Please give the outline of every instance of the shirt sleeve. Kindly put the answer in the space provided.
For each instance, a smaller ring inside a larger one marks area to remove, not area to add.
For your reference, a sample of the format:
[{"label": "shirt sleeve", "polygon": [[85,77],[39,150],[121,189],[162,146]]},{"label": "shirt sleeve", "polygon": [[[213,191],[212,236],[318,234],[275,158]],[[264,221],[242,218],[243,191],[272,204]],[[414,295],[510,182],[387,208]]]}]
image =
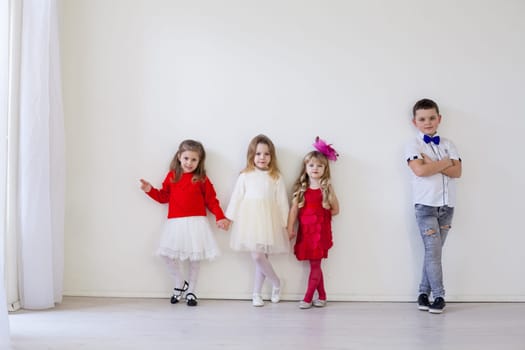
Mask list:
[{"label": "shirt sleeve", "polygon": [[447,150],[449,158],[452,159],[457,160],[461,160],[460,156],[455,145],[449,140],[448,141],[448,150]]},{"label": "shirt sleeve", "polygon": [[240,174],[237,180],[232,193],[229,204],[226,210],[226,217],[232,221],[236,220],[239,208],[242,201],[245,195],[245,174]]},{"label": "shirt sleeve", "polygon": [[216,192],[213,185],[210,180],[206,177],[204,184],[204,198],[206,206],[214,215],[217,221],[221,220],[225,218],[225,216],[221,207],[219,201],[216,197]]},{"label": "shirt sleeve", "polygon": [[147,194],[149,196],[153,199],[160,203],[169,203],[171,185],[173,177],[173,172],[170,171],[166,176],[161,189],[157,189],[153,187],[151,189]]},{"label": "shirt sleeve", "polygon": [[405,145],[405,152],[404,157],[405,155],[405,161],[409,162],[407,161],[418,159],[423,159],[421,155],[421,152],[418,143],[417,144],[416,140],[413,140]]},{"label": "shirt sleeve", "polygon": [[289,205],[288,198],[283,178],[280,176],[276,183],[276,200],[282,220],[283,227],[287,226],[288,215],[289,211]]}]

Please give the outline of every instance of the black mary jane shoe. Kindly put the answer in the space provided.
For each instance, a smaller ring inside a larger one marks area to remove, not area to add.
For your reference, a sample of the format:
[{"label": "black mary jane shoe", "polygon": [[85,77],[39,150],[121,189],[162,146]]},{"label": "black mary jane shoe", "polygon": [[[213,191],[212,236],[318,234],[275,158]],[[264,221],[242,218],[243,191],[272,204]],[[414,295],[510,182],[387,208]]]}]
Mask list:
[{"label": "black mary jane shoe", "polygon": [[186,301],[188,306],[197,306],[197,304],[198,304],[196,295],[193,293],[187,293],[186,296]]},{"label": "black mary jane shoe", "polygon": [[179,302],[182,298],[184,292],[188,290],[189,285],[187,281],[186,282],[185,280],[182,288],[174,288],[174,291],[172,296],[170,300],[171,304],[175,304]]}]

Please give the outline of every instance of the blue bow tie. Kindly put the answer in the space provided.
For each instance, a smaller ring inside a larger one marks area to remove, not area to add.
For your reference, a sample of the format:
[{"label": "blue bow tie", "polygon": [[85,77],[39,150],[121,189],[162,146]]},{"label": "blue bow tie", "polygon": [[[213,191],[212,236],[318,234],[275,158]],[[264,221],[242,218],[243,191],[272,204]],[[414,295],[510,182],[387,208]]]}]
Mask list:
[{"label": "blue bow tie", "polygon": [[428,144],[428,143],[432,142],[437,145],[439,145],[440,141],[440,137],[438,136],[436,136],[432,137],[425,134],[423,137],[424,142]]}]

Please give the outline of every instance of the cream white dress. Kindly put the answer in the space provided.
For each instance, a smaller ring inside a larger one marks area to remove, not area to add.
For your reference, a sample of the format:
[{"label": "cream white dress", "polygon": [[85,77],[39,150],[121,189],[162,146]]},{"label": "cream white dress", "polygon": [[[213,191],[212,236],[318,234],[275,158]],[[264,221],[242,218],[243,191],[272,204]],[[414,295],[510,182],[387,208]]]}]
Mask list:
[{"label": "cream white dress", "polygon": [[286,227],[289,208],[288,199],[284,182],[281,176],[277,179],[271,178],[267,171],[256,169],[249,172],[241,173],[236,183],[227,209],[225,213],[226,217],[233,221],[230,242],[231,248],[238,251],[262,252],[267,254],[286,253],[290,251],[290,246]]}]

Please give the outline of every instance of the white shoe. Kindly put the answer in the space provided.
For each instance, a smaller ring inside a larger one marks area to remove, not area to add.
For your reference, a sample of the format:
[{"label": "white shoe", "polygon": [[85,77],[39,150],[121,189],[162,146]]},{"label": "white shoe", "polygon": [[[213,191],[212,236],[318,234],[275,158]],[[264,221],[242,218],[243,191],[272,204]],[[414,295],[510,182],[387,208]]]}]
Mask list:
[{"label": "white shoe", "polygon": [[259,307],[264,306],[264,302],[261,295],[262,294],[254,293],[252,299],[252,305],[256,307]]},{"label": "white shoe", "polygon": [[325,307],[327,302],[326,300],[317,299],[315,300],[314,300],[312,304],[314,305],[312,306],[319,307]]},{"label": "white shoe", "polygon": [[299,308],[302,309],[308,309],[312,307],[312,302],[307,302],[303,300],[301,300],[299,304]]},{"label": "white shoe", "polygon": [[273,287],[272,290],[271,301],[272,303],[276,303],[280,302],[280,294],[283,286],[283,282],[281,279],[280,284],[280,286],[278,287]]}]

